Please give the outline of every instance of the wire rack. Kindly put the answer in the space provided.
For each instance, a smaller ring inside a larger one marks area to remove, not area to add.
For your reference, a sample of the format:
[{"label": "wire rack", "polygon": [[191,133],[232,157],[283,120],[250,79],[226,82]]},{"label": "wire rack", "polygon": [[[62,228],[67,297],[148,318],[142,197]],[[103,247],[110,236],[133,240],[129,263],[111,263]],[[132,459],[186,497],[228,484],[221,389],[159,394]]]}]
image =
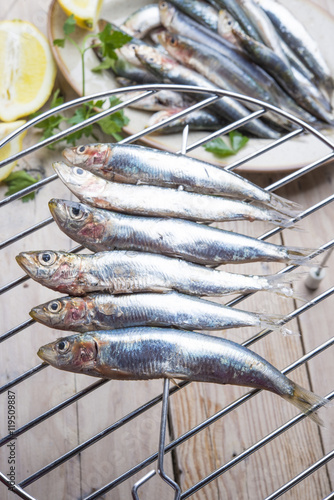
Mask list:
[{"label": "wire rack", "polygon": [[[260,481],[273,484],[272,493],[263,495],[260,489],[254,498],[275,499],[290,491],[311,476],[321,473],[327,486],[318,486],[316,498],[311,492],[309,498],[333,499],[331,482],[333,475],[329,467],[334,451],[329,451],[322,432],[302,414],[284,413],[287,404],[282,402],[283,414],[281,421],[267,422],[268,416],[263,414],[264,426],[255,419],[254,424],[259,429],[255,442],[242,445],[242,433],[231,425],[239,409],[252,400],[258,405],[261,397],[259,390],[235,392],[230,400],[212,405],[206,418],[191,419],[176,429],[171,410],[177,411],[184,400],[191,401],[186,411],[192,413],[196,406],[190,392],[197,384],[185,382],[170,387],[169,381],[164,379],[162,393],[159,381],[140,383],[147,393],[143,399],[133,397],[132,404],[123,406],[122,402],[129,400],[131,382],[93,381],[88,377],[55,371],[45,363],[33,364],[38,358],[28,354],[49,341],[52,332],[28,319],[17,324],[22,313],[26,317],[29,310],[29,297],[34,296],[34,284],[24,275],[6,281],[8,271],[18,251],[37,249],[33,239],[39,233],[47,248],[81,251],[82,247],[75,247],[53,227],[51,216],[39,220],[50,197],[65,197],[56,175],[48,175],[33,186],[0,200],[3,221],[10,219],[9,227],[19,227],[20,231],[0,242],[3,266],[1,292],[3,330],[0,336],[2,368],[1,403],[1,455],[0,480],[13,497],[41,500],[46,497],[39,485],[49,475],[52,479],[48,487],[47,498],[83,498],[87,500],[98,498],[199,498],[244,498],[243,475],[236,466],[249,464],[250,457],[276,442],[278,448],[285,447],[279,439],[293,440],[293,434],[307,425],[307,437],[300,444],[293,461],[313,445],[311,434],[319,440],[321,454],[310,459],[307,467],[295,474],[293,467],[288,480],[282,481],[278,472],[278,480],[272,483],[266,464],[259,472]],[[334,146],[322,133],[286,112],[268,104],[231,92],[176,85],[148,85],[115,90],[77,99],[43,114],[29,122],[0,143],[0,147],[23,131],[54,113],[94,99],[104,98],[114,94],[121,97],[121,103],[80,124],[67,129],[48,139],[34,144],[7,160],[0,162],[0,167],[14,160],[43,151],[46,146],[80,128],[162,89],[187,92],[196,97],[197,103],[156,125],[144,129],[120,141],[127,144],[142,139],[166,124],[197,109],[204,108],[225,96],[244,102],[250,102],[255,110],[246,117],[190,142],[185,128],[180,153],[187,154],[214,138],[225,134],[269,112],[283,116],[295,124],[290,132],[273,141],[254,141],[255,147],[247,154],[225,167],[230,170],[245,166],[255,159],[271,151],[279,155],[287,141],[301,149],[305,138],[314,137],[319,147],[319,156],[295,171],[265,187],[270,191],[306,183],[307,175],[334,159]],[[208,436],[208,428],[215,441],[212,450],[223,444],[214,437],[217,427],[227,430],[223,438],[237,449],[236,441],[241,443],[237,451],[219,462],[208,472],[205,462],[212,463],[206,450],[190,448],[185,452],[193,465],[204,453],[197,477],[188,469],[180,473],[180,449],[197,436]],[[297,326],[304,315],[313,314],[334,291],[332,287],[320,292],[316,291],[285,315],[284,322],[296,321]],[[309,361],[321,358],[322,353],[334,345],[334,336],[325,339],[307,350],[307,342],[302,338],[303,352],[289,364],[282,371],[287,374],[305,365],[309,371]],[[299,224],[323,213],[334,199],[333,194],[306,207],[300,214]],[[227,475],[235,466],[237,471],[236,492],[208,493],[208,486],[215,482],[222,484],[228,481]],[[107,414],[99,423],[98,414],[103,412],[103,398],[108,398],[124,412],[112,421]],[[245,328],[246,336],[241,343],[248,347],[267,337],[269,344],[276,333],[266,329],[251,336]],[[19,198],[43,187],[30,208],[15,202]],[[319,247],[321,258],[327,260],[334,241],[321,240]],[[261,235],[258,239],[282,238],[282,228],[274,228]],[[146,450],[146,438],[151,435],[155,449],[139,459],[138,449]],[[249,298],[249,293],[231,300],[227,303],[232,307]],[[11,445],[14,450],[15,473],[10,475]],[[91,448],[95,449],[94,459],[85,460],[85,453]],[[128,494],[117,492],[122,483],[129,484]],[[17,222],[26,217],[31,221],[27,229]],[[277,398],[266,403],[281,411]],[[296,340],[283,338],[287,351]],[[279,273],[293,272],[296,266],[286,266]],[[97,477],[91,474],[93,467],[104,471]],[[17,353],[22,354],[23,364],[17,365]],[[322,395],[332,400],[334,391]],[[121,388],[116,396],[113,391],[120,383]],[[87,488],[72,486],[86,482]],[[329,379],[331,374],[323,373],[324,381]],[[111,449],[106,463],[105,449]],[[43,299],[45,303],[45,289],[40,287]],[[229,388],[222,387],[219,398]],[[120,439],[120,432],[127,436],[125,441]],[[252,421],[252,406],[247,420]],[[129,425],[140,421],[139,427]],[[293,494],[287,498],[302,498]],[[209,404],[203,399],[202,407]],[[109,422],[103,428],[101,422]],[[319,221],[320,240],[322,231]]]}]

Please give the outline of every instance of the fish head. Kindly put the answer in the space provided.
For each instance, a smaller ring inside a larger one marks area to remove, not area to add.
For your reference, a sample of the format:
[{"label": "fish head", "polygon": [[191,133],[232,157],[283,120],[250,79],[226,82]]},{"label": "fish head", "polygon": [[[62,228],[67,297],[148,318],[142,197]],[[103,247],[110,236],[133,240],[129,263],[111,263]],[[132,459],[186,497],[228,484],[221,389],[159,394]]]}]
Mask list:
[{"label": "fish head", "polygon": [[128,42],[128,43],[124,45],[119,49],[118,49],[120,54],[130,63],[138,67],[140,63],[139,64],[138,58],[137,58],[135,53],[135,49],[138,44],[139,43],[133,42]]},{"label": "fish head", "polygon": [[189,60],[192,56],[194,51],[193,48],[186,37],[181,36],[181,35],[165,31],[166,32],[162,32],[158,35],[161,43],[165,48],[171,56],[175,57],[179,61],[184,62]]},{"label": "fish head", "polygon": [[40,348],[37,354],[42,360],[59,369],[76,373],[84,373],[99,376],[95,369],[98,355],[98,347],[93,335],[89,334],[77,334],[62,338],[61,338]]},{"label": "fish head", "polygon": [[218,26],[219,34],[222,35],[230,35],[232,34],[232,30],[234,26],[236,27],[237,25],[234,19],[229,13],[227,10],[223,9],[219,11],[218,18]]},{"label": "fish head", "polygon": [[61,291],[65,291],[64,286],[73,282],[77,277],[79,273],[80,267],[78,263],[79,256],[69,253],[57,251],[46,250],[44,251],[39,251],[21,252],[16,258],[18,263],[29,276],[33,279],[50,288]]},{"label": "fish head", "polygon": [[[103,238],[107,228],[105,212],[102,210],[94,208],[79,202],[55,199],[49,201],[49,208],[52,215],[58,226],[68,235],[76,241],[84,243],[89,248],[94,250],[96,246]],[[108,212],[108,227],[110,235],[114,227],[112,214]]]},{"label": "fish head", "polygon": [[108,163],[110,153],[112,149],[111,145],[107,144],[98,143],[96,144],[80,145],[80,146],[65,148],[63,151],[63,155],[68,162],[74,166],[81,167],[87,170],[93,171],[96,170],[96,166],[102,166]]},{"label": "fish head", "polygon": [[50,327],[65,330],[76,329],[77,326],[83,326],[88,315],[87,312],[89,299],[78,297],[64,297],[47,302],[35,307],[29,313],[32,318],[38,322]]},{"label": "fish head", "polygon": [[91,195],[97,195],[105,190],[106,182],[107,181],[80,167],[70,167],[63,162],[53,162],[53,168],[64,183],[74,194],[80,198],[84,198],[89,201]]},{"label": "fish head", "polygon": [[163,0],[159,0],[159,7],[160,19],[161,23],[165,28],[169,28],[171,24],[176,13],[176,10],[174,6],[169,2]]},{"label": "fish head", "polygon": [[172,59],[172,58],[153,47],[145,45],[140,45],[135,48],[136,55],[145,67],[149,68],[154,73],[159,75],[163,74],[163,77],[168,77],[168,73],[177,65],[176,61]]}]

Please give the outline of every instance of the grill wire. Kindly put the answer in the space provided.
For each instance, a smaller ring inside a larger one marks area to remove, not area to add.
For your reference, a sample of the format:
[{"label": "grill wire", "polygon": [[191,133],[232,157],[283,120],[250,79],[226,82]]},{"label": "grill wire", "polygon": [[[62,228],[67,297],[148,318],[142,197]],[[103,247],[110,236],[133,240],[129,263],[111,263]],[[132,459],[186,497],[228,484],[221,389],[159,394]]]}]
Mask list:
[{"label": "grill wire", "polygon": [[[311,135],[328,148],[328,153],[266,187],[268,191],[273,191],[298,179],[323,165],[334,158],[334,145],[319,132],[309,125],[287,113],[268,104],[232,92],[174,85],[147,85],[115,90],[77,99],[42,114],[8,136],[8,140],[52,114],[91,100],[104,98],[114,94],[122,96],[123,102],[78,125],[74,126],[30,147],[6,160],[0,162],[1,166],[32,153],[99,119],[127,106],[161,89],[169,89],[180,92],[190,92],[200,99],[197,103],[156,125],[146,128],[120,141],[123,144],[137,141],[177,118],[185,115],[196,109],[204,108],[224,96],[228,96],[257,106],[257,110],[250,113],[248,117],[228,125],[203,137],[195,142],[183,148],[182,153],[190,152],[214,138],[223,135],[268,112],[277,113],[287,118],[297,125],[295,129],[288,133],[227,166],[227,170],[233,170],[271,150],[279,150],[280,146],[298,136]],[[118,429],[163,401],[166,409],[162,412],[159,450],[87,496],[85,500],[99,498],[150,465],[153,467],[158,460],[158,474],[167,481],[172,481],[163,475],[163,454],[175,450],[180,445],[196,434],[202,431],[258,394],[260,390],[251,390],[194,427],[164,446],[164,438],[168,419],[167,408],[169,398],[191,383],[182,382],[169,388],[169,381],[164,381],[164,391],[94,435],[13,486],[4,471],[0,473],[0,481],[9,488],[20,498],[31,499],[36,498],[25,492],[26,487]],[[279,427],[183,492],[172,484],[169,497],[186,499],[264,446],[268,443],[305,419],[305,415],[299,414]],[[3,449],[12,441],[91,393],[110,382],[106,380],[98,380],[67,398],[38,416],[22,425],[9,434],[1,436],[0,445]],[[44,362],[28,369],[23,373],[12,376],[16,371],[13,360],[1,369],[7,373],[7,382],[0,387],[0,394],[5,393],[30,377],[33,385],[34,376],[48,367]],[[334,451],[331,451],[267,497],[266,500],[276,499],[334,458]],[[334,286],[307,301],[283,318],[285,323],[298,317],[334,294]],[[50,217],[37,223],[0,243],[0,251],[52,223],[53,219]],[[282,373],[289,373],[332,346],[333,348],[334,336],[286,367]],[[52,175],[23,190],[0,201],[1,208],[30,193],[54,181],[58,176]],[[18,325],[14,325],[7,331],[0,333],[0,344],[14,337],[20,342],[20,332],[34,325],[34,320],[29,319]],[[300,215],[299,220],[306,218],[322,209],[334,200],[334,194],[303,211]],[[5,308],[6,293],[30,279],[26,276],[22,276],[0,287],[3,307]],[[132,490],[133,498],[138,498],[138,489],[142,488],[143,499],[145,495],[145,485],[154,474],[154,469],[136,483]],[[263,330],[243,343],[247,347],[270,334],[272,330]],[[330,250],[334,245],[334,239],[325,243],[310,258],[316,255]],[[265,240],[281,232],[283,228],[273,228],[258,238]],[[231,307],[243,301],[249,295],[242,295],[228,302]],[[298,266],[288,266],[279,272],[283,274],[293,270]],[[127,98],[126,94],[135,90],[140,93],[135,97]],[[331,401],[334,397],[334,391],[326,395]],[[76,252],[82,250],[81,245],[70,250]],[[5,140],[0,143],[0,147],[4,146]],[[326,499],[333,498],[331,493]],[[124,449],[124,453],[132,452]]]}]

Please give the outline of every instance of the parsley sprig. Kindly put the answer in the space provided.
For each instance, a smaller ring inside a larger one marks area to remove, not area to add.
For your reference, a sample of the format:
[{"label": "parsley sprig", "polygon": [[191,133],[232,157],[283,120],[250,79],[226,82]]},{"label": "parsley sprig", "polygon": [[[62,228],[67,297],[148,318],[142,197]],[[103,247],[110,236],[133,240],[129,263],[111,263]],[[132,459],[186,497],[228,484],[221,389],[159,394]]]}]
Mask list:
[{"label": "parsley sprig", "polygon": [[[94,71],[98,71],[102,69],[107,69],[111,67],[114,60],[117,59],[116,49],[121,47],[132,39],[132,37],[122,32],[112,30],[110,23],[107,23],[103,30],[97,34],[89,34],[84,37],[80,46],[70,35],[75,31],[76,23],[73,14],[68,17],[63,26],[64,38],[60,39],[55,39],[53,42],[54,45],[59,47],[64,48],[67,40],[74,45],[80,54],[81,59],[82,79],[82,95],[85,95],[85,52],[91,48],[97,47],[101,52],[104,61],[92,70]],[[92,45],[87,43],[90,38],[94,38],[95,41]]]},{"label": "parsley sprig", "polygon": [[[66,43],[69,42],[75,46],[80,54],[82,71],[82,94],[85,95],[85,54],[87,50],[97,46],[105,61],[92,70],[97,71],[111,67],[113,62],[117,57],[116,50],[132,39],[131,36],[127,35],[122,32],[112,30],[110,23],[107,23],[103,30],[97,34],[87,34],[79,45],[71,36],[75,29],[75,20],[73,15],[68,17],[63,26],[64,38],[53,40],[54,45],[64,48]],[[98,101],[85,103],[76,109],[72,117],[68,117],[60,113],[52,116],[35,125],[38,128],[42,130],[42,140],[50,137],[60,130],[63,123],[67,123],[71,126],[81,123],[85,120],[94,116],[104,108],[105,100]],[[124,114],[122,109],[100,120],[95,124],[89,125],[79,130],[68,135],[65,139],[67,144],[75,145],[76,142],[83,137],[92,137],[97,140],[94,129],[97,125],[104,133],[110,134],[117,142],[122,138],[120,134],[121,130],[128,123],[128,119]],[[65,101],[57,89],[50,103],[50,108],[57,107]],[[109,98],[109,108],[121,102],[116,97]],[[94,44],[88,44],[89,38],[95,38]],[[51,144],[49,148],[54,148]]]},{"label": "parsley sprig", "polygon": [[[20,170],[18,171],[12,172],[4,179],[1,181],[7,185],[8,189],[5,194],[5,196],[9,196],[29,186],[34,184],[40,179],[40,175],[37,179],[33,177],[24,170]],[[35,191],[22,197],[21,199],[24,203],[35,198]]]},{"label": "parsley sprig", "polygon": [[246,145],[249,139],[247,137],[236,131],[232,131],[228,133],[229,137],[229,145],[220,137],[216,138],[209,142],[204,146],[205,150],[211,152],[215,155],[221,158],[233,155],[235,154],[242,148]]},{"label": "parsley sprig", "polygon": [[[94,116],[100,112],[106,100],[101,100],[97,101],[90,101],[77,108],[72,116],[68,117],[60,113],[52,116],[36,124],[35,127],[42,129],[42,140],[46,139],[50,137],[61,130],[60,124],[67,123],[71,126],[81,123],[85,120]],[[110,115],[101,119],[97,122],[86,126],[77,131],[67,135],[63,140],[68,144],[75,145],[83,136],[88,137],[93,137],[97,142],[98,139],[93,130],[97,127],[105,133],[113,137],[117,141],[122,140],[121,132],[124,126],[128,124],[129,120],[124,114],[123,110],[118,110]],[[52,108],[64,103],[63,97],[59,95],[59,88],[53,95],[50,107]],[[109,106],[110,108],[116,105],[121,101],[114,96],[109,98]],[[48,149],[54,149],[54,145],[50,144]]]}]

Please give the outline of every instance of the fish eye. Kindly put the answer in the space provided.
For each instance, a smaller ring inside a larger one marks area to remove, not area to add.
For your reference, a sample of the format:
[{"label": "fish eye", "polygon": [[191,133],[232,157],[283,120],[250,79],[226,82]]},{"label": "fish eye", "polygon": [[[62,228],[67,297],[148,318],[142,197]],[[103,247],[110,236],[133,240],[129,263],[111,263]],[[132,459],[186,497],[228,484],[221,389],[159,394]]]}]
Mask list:
[{"label": "fish eye", "polygon": [[59,312],[61,310],[62,306],[60,301],[51,301],[48,306],[48,310],[53,313],[55,312]]},{"label": "fish eye", "polygon": [[83,145],[77,148],[77,152],[81,154],[85,152],[86,148],[87,147]]},{"label": "fish eye", "polygon": [[74,173],[78,175],[82,175],[84,174],[84,170],[78,167],[74,168]]},{"label": "fish eye", "polygon": [[160,7],[162,9],[166,9],[167,7],[167,3],[165,2],[160,2],[159,8]]},{"label": "fish eye", "polygon": [[70,216],[74,219],[79,220],[83,217],[84,213],[80,208],[76,207],[71,207],[70,210]]},{"label": "fish eye", "polygon": [[70,344],[67,340],[60,340],[55,346],[58,353],[63,354],[67,352],[69,350]]},{"label": "fish eye", "polygon": [[40,264],[48,266],[52,265],[55,262],[57,257],[55,253],[53,252],[43,252],[38,255],[38,259],[40,263]]},{"label": "fish eye", "polygon": [[173,45],[177,44],[176,43],[176,39],[173,35],[170,39],[170,43]]}]

